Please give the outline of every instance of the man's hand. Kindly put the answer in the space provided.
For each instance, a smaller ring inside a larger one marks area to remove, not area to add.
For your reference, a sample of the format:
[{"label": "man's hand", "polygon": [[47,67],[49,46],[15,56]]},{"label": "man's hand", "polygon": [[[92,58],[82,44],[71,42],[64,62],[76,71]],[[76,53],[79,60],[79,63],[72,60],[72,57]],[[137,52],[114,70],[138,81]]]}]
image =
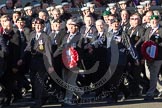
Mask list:
[{"label": "man's hand", "polygon": [[87,47],[89,51],[89,53],[92,53],[93,51],[93,49],[91,45],[89,44],[88,43]]},{"label": "man's hand", "polygon": [[136,60],[135,63],[136,66],[139,66],[140,65],[139,60]]},{"label": "man's hand", "polygon": [[50,73],[54,72],[54,68],[53,67],[49,67],[48,69],[48,73]]},{"label": "man's hand", "polygon": [[23,64],[23,60],[21,59],[17,61],[17,65],[20,66]]},{"label": "man's hand", "polygon": [[143,58],[141,61],[142,66],[145,62],[145,60]]},{"label": "man's hand", "polygon": [[93,52],[93,48],[91,47],[87,48],[89,49],[89,53],[92,53]]},{"label": "man's hand", "polygon": [[12,68],[12,71],[15,75],[18,71],[18,69],[16,68]]}]

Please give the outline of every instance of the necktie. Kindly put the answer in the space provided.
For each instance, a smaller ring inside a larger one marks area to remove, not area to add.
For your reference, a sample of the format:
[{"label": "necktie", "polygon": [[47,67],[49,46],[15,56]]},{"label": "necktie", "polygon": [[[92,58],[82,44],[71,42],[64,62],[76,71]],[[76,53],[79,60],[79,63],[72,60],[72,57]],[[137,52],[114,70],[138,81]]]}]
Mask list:
[{"label": "necktie", "polygon": [[52,44],[55,45],[57,44],[56,37],[57,33],[55,32],[53,37],[52,40]]},{"label": "necktie", "polygon": [[74,35],[69,35],[67,41],[67,43],[69,43],[73,36]]},{"label": "necktie", "polygon": [[132,37],[133,34],[135,30],[136,29],[132,27],[131,30],[130,38],[131,37]]},{"label": "necktie", "polygon": [[39,35],[37,33],[35,39],[38,40],[39,39]]},{"label": "necktie", "polygon": [[23,31],[20,31],[20,37],[22,44],[25,40],[25,39]]}]

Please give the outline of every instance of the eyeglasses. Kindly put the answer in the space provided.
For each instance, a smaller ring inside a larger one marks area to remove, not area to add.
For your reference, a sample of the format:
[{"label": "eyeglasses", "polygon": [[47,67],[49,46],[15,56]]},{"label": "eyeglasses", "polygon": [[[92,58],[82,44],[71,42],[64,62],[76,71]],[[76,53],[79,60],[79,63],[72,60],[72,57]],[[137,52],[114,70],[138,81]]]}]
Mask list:
[{"label": "eyeglasses", "polygon": [[138,20],[140,18],[129,18],[132,20]]},{"label": "eyeglasses", "polygon": [[110,20],[114,20],[112,19],[107,19]]}]

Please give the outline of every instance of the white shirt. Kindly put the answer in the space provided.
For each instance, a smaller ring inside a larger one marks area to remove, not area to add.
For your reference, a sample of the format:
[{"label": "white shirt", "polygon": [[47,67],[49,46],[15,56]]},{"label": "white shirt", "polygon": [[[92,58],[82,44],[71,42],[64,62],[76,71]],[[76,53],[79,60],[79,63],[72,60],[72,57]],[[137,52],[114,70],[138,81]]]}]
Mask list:
[{"label": "white shirt", "polygon": [[42,33],[36,33],[36,35],[35,39],[38,40],[41,34]]},{"label": "white shirt", "polygon": [[68,39],[67,37],[67,42],[68,44],[71,40],[76,34],[77,33],[73,34],[69,34]]},{"label": "white shirt", "polygon": [[100,38],[103,34],[103,32],[99,32],[98,35]]}]

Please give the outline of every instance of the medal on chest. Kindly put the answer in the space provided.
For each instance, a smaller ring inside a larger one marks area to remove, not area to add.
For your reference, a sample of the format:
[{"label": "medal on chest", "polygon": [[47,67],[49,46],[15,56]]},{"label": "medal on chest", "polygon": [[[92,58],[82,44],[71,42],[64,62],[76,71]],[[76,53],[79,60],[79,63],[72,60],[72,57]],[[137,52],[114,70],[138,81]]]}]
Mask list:
[{"label": "medal on chest", "polygon": [[135,41],[138,41],[139,39],[139,35],[138,30],[135,37]]},{"label": "medal on chest", "polygon": [[158,33],[155,37],[155,42],[158,43],[159,36]]},{"label": "medal on chest", "polygon": [[135,41],[138,41],[139,40],[139,36],[136,36],[135,39]]},{"label": "medal on chest", "polygon": [[39,50],[41,51],[45,50],[44,49],[43,41],[41,40],[39,40]]}]

